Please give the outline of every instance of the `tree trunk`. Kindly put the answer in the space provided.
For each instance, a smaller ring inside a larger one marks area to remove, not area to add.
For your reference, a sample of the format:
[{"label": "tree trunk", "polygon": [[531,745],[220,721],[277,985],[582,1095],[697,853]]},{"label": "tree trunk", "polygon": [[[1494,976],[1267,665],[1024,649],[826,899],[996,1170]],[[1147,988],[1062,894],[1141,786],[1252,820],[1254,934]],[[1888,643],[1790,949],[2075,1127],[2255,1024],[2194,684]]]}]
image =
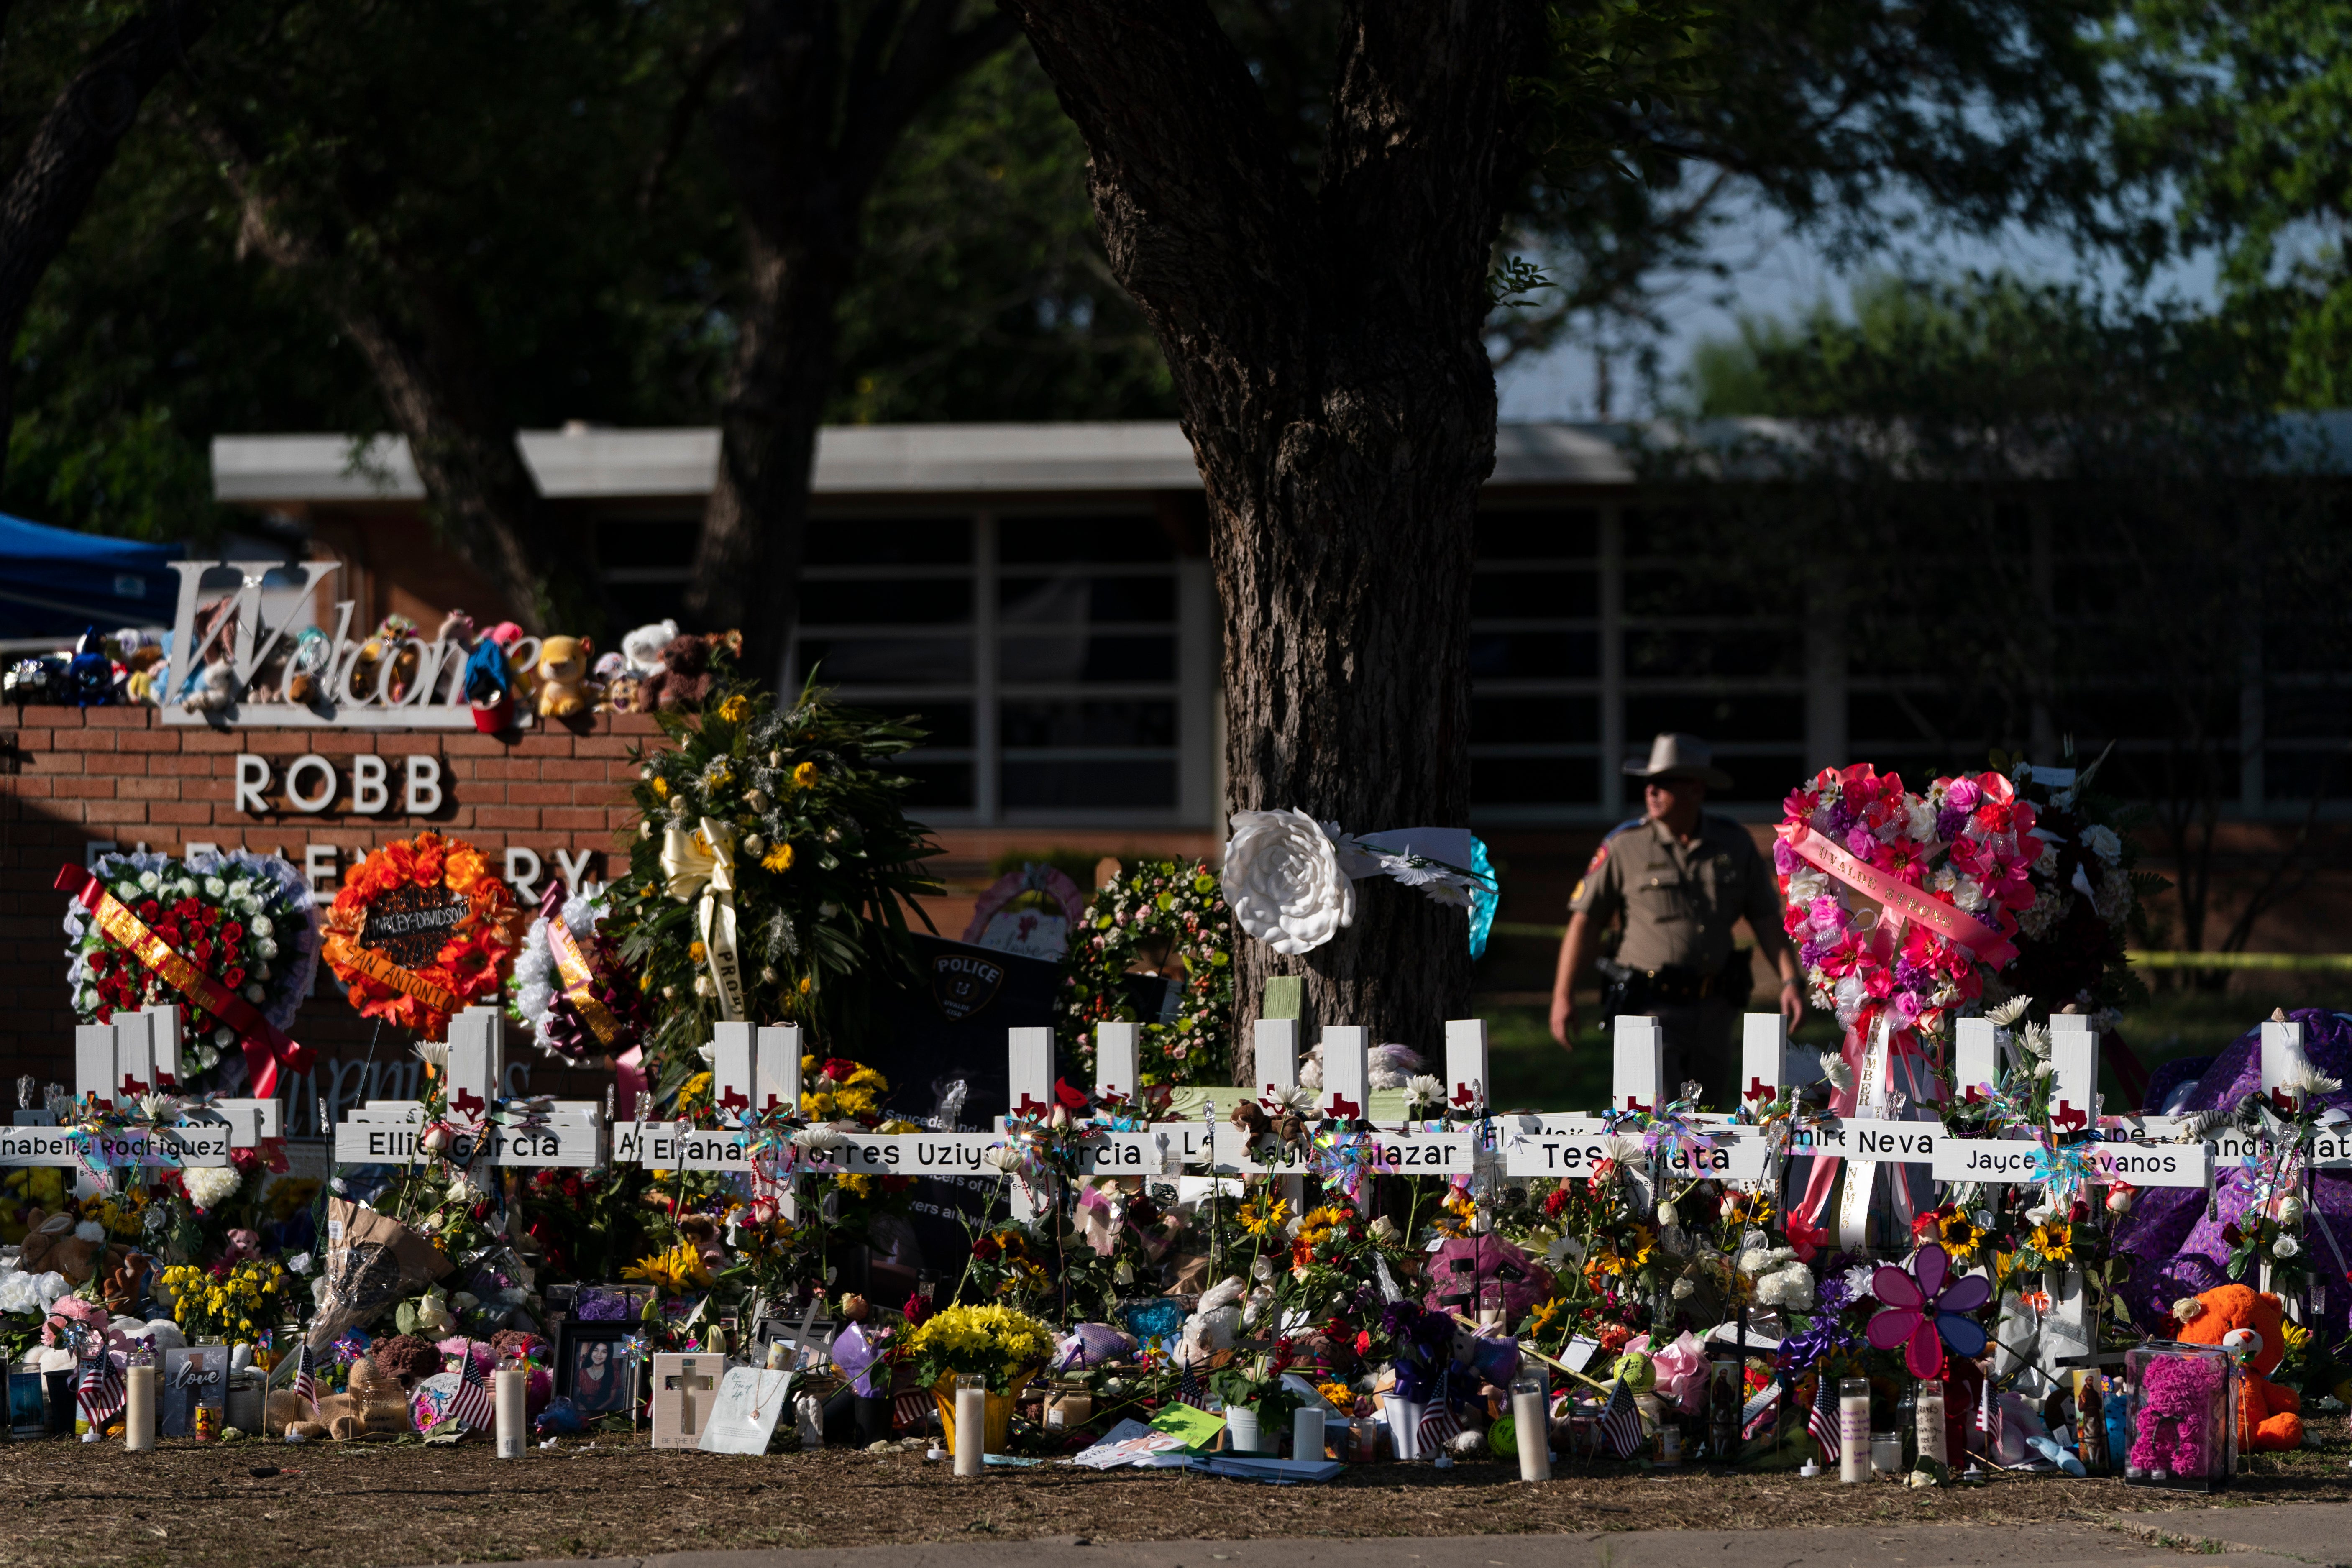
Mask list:
[{"label": "tree trunk", "polygon": [[512,422],[489,395],[472,313],[452,292],[391,262],[389,274],[405,295],[410,325],[341,268],[318,240],[290,226],[229,132],[216,122],[199,119],[195,132],[218,161],[239,204],[243,240],[279,269],[306,279],[369,363],[393,425],[402,432],[436,520],[460,552],[497,586],[519,621],[536,635],[581,627],[597,610],[597,594],[583,570],[579,541],[553,520],[520,453]]},{"label": "tree trunk", "polygon": [[737,320],[740,337],[720,415],[720,461],[696,552],[686,609],[701,629],[742,628],[744,670],[761,679],[778,679],[797,613],[797,593],[817,434],[835,369],[838,302],[856,263],[863,211],[887,158],[913,118],[940,89],[1013,37],[1012,19],[993,12],[960,31],[954,26],[962,0],[881,0],[866,8],[853,39],[844,26],[839,0],[751,0],[736,37],[738,78],[715,116],[722,156],[747,232],[747,283]]},{"label": "tree trunk", "polygon": [[[1465,824],[1468,811],[1468,625],[1473,516],[1494,456],[1496,392],[1480,331],[1510,132],[1507,84],[1542,37],[1540,6],[1520,0],[1460,6],[1436,0],[1349,5],[1318,190],[1295,175],[1244,63],[1200,0],[1169,0],[1142,10],[1105,0],[1008,0],[1090,148],[1093,199],[1114,270],[1154,323],[1206,489],[1222,608],[1229,803],[1235,809],[1296,806],[1353,831]],[[1431,1047],[1469,1005],[1465,919],[1385,879],[1360,882],[1357,923],[1314,953],[1286,959],[1251,941],[1237,956],[1243,1056],[1267,975],[1302,974],[1313,1023],[1369,1025],[1375,1039]]]},{"label": "tree trunk", "polygon": [[[213,0],[155,0],[109,36],[44,113],[24,154],[0,190],[0,357],[10,357],[36,289],[73,233],[148,94],[211,26],[218,8]],[[10,424],[0,420],[0,477],[4,477]]]}]

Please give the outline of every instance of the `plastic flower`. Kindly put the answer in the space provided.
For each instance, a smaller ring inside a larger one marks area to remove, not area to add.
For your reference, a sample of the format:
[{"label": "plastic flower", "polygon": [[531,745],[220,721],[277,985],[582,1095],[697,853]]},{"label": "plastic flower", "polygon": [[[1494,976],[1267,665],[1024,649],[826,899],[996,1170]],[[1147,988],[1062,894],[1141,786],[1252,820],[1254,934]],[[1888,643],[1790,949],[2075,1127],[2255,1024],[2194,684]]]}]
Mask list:
[{"label": "plastic flower", "polygon": [[1965,1358],[1981,1354],[1988,1342],[1983,1327],[1963,1314],[1981,1308],[1990,1297],[1990,1282],[1979,1274],[1950,1278],[1948,1257],[1940,1244],[1931,1242],[1919,1249],[1909,1270],[1895,1265],[1880,1265],[1872,1279],[1872,1295],[1883,1305],[1868,1324],[1867,1338],[1873,1345],[1882,1350],[1906,1349],[1906,1365],[1915,1376],[1924,1379],[1940,1375],[1944,1345]]},{"label": "plastic flower", "polygon": [[1324,944],[1355,920],[1354,884],[1340,868],[1333,841],[1319,823],[1302,811],[1291,810],[1234,812],[1231,820],[1234,832],[1226,847],[1221,884],[1240,929],[1285,954],[1305,953]]}]

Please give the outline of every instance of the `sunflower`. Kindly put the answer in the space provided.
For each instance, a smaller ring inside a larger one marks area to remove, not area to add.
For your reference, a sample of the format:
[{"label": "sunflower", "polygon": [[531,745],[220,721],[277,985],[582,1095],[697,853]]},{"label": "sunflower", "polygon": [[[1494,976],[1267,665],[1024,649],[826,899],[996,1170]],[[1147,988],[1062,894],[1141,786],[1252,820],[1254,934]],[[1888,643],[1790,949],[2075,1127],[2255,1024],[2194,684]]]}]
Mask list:
[{"label": "sunflower", "polygon": [[2037,1226],[2032,1236],[2032,1246],[2047,1261],[2067,1261],[2073,1258],[2073,1239],[2071,1224],[2060,1219]]},{"label": "sunflower", "polygon": [[1244,1205],[1240,1217],[1244,1229],[1252,1237],[1264,1237],[1279,1233],[1290,1216],[1287,1204],[1267,1193],[1262,1193]]},{"label": "sunflower", "polygon": [[1656,1235],[1645,1226],[1636,1223],[1631,1226],[1633,1245],[1627,1265],[1629,1270],[1637,1270],[1651,1262],[1654,1253]]},{"label": "sunflower", "polygon": [[1986,1234],[1966,1215],[1955,1209],[1943,1216],[1938,1226],[1938,1239],[1954,1262],[1964,1265],[1970,1263],[1984,1241]]}]

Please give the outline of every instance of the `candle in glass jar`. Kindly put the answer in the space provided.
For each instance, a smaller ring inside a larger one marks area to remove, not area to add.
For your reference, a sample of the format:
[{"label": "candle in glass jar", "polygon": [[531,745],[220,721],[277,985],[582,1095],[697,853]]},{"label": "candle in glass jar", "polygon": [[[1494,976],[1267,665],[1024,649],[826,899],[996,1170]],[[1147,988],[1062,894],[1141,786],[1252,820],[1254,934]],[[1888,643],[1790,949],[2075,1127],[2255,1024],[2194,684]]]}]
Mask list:
[{"label": "candle in glass jar", "polygon": [[1842,1483],[1862,1483],[1870,1478],[1870,1387],[1866,1379],[1849,1378],[1841,1380],[1839,1399],[1840,1478]]},{"label": "candle in glass jar", "polygon": [[1294,1413],[1292,1456],[1295,1460],[1318,1462],[1325,1458],[1325,1411],[1318,1407],[1302,1407]]},{"label": "candle in glass jar", "polygon": [[136,1452],[151,1451],[155,1447],[156,1425],[155,1412],[157,1372],[151,1361],[135,1358],[126,1369],[124,1433],[126,1450]]},{"label": "candle in glass jar", "polygon": [[958,1376],[955,1396],[954,1475],[961,1478],[976,1478],[983,1474],[985,1448],[986,1390],[982,1377],[968,1373]]},{"label": "candle in glass jar", "polygon": [[520,1458],[525,1453],[528,1372],[520,1363],[502,1366],[494,1373],[496,1457],[500,1459]]},{"label": "candle in glass jar", "polygon": [[1516,1435],[1520,1479],[1528,1483],[1550,1479],[1546,1380],[1539,1373],[1526,1371],[1514,1380],[1511,1389],[1511,1408]]},{"label": "candle in glass jar", "polygon": [[1932,1459],[1939,1463],[1948,1463],[1945,1394],[1941,1380],[1926,1380],[1919,1384],[1916,1404],[1916,1421],[1917,1453],[1921,1459]]}]

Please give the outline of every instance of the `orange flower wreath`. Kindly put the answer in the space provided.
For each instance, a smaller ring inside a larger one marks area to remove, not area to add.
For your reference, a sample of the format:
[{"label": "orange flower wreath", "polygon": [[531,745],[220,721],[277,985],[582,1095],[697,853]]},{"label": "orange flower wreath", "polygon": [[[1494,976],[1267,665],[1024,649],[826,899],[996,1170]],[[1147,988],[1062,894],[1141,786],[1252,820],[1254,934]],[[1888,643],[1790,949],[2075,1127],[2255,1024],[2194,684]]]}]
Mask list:
[{"label": "orange flower wreath", "polygon": [[361,1015],[380,1018],[429,1039],[442,1038],[452,1013],[499,990],[527,920],[504,882],[490,872],[486,858],[471,844],[428,832],[374,850],[349,871],[324,922],[323,958]]}]

